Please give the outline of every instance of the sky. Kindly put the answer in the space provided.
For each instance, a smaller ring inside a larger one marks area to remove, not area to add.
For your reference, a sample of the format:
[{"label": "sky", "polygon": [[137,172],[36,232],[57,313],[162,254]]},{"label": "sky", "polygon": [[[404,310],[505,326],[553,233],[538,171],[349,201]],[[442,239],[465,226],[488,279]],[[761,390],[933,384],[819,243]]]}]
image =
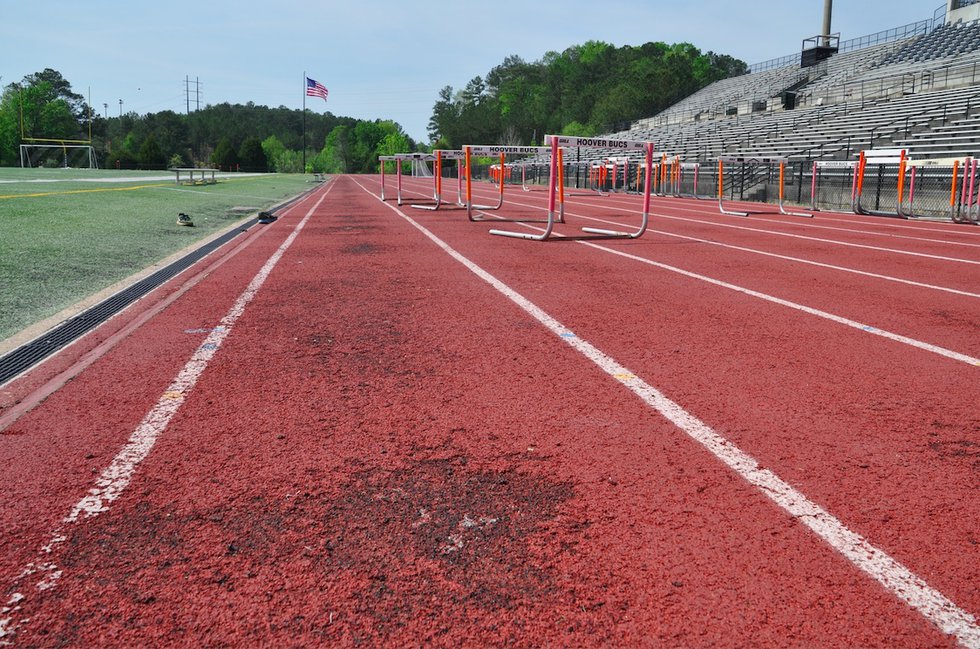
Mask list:
[{"label": "sky", "polygon": [[[188,77],[192,108],[226,102],[302,108],[351,118],[395,120],[416,141],[428,142],[426,127],[440,90],[447,85],[458,91],[477,75],[483,77],[510,54],[535,62],[548,53],[596,39],[620,47],[654,41],[690,43],[702,50],[731,55],[750,64],[800,52],[802,41],[822,31],[824,0],[739,1],[705,0],[408,0],[236,0],[173,0],[150,2],[143,0],[5,0],[0,29],[0,85],[4,86],[47,68],[57,69],[100,114],[186,112]],[[842,41],[931,18],[946,0],[837,0],[833,5],[832,33],[839,33]],[[304,96],[304,74],[329,88],[329,100]]]}]

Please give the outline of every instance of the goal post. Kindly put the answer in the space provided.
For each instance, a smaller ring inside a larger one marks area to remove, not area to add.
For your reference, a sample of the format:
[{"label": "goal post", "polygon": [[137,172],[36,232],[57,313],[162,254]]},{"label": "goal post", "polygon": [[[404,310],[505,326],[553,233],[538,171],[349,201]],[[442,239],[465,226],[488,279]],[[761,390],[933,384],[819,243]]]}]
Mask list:
[{"label": "goal post", "polygon": [[[49,166],[56,166],[62,168],[81,168],[98,169],[98,163],[94,147],[88,143],[71,143],[67,141],[54,143],[50,142],[42,143],[35,140],[28,143],[24,143],[19,145],[20,163],[21,168],[29,168]],[[44,161],[57,161],[57,165],[45,165]]]}]

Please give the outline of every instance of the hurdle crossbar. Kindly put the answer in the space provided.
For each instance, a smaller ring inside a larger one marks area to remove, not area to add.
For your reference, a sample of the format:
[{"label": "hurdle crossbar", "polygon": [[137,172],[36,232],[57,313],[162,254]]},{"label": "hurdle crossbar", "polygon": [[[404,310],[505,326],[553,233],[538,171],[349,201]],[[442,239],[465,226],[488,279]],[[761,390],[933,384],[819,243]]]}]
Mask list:
[{"label": "hurdle crossbar", "polygon": [[649,218],[653,142],[547,135],[544,140],[551,150],[549,184],[548,217],[546,226],[543,232],[537,234],[504,230],[490,230],[490,234],[527,240],[544,241],[552,236],[555,224],[564,213],[564,183],[562,159],[562,147],[615,148],[621,150],[640,150],[644,152],[647,170],[641,223],[637,230],[631,232],[594,228],[582,228],[583,232],[593,235],[585,238],[592,239],[634,239],[643,235],[647,228]]}]

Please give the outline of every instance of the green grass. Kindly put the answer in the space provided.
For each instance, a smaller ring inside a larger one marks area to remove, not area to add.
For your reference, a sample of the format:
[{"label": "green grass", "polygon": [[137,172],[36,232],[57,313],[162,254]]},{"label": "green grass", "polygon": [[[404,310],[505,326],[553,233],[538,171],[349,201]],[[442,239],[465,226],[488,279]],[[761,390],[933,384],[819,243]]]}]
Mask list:
[{"label": "green grass", "polygon": [[[272,174],[221,179],[217,185],[177,187],[170,173],[42,169],[0,168],[0,341],[224,228],[310,188],[309,176]],[[195,228],[178,226],[176,222],[179,211],[192,216]]]}]

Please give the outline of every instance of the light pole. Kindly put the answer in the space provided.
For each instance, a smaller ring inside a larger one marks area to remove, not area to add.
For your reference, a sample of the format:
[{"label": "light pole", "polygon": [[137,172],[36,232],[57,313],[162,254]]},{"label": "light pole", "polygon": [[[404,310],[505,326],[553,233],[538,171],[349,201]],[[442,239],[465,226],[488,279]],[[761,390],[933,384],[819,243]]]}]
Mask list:
[{"label": "light pole", "polygon": [[123,100],[121,99],[119,99],[119,116],[121,119],[122,115],[122,112]]}]

